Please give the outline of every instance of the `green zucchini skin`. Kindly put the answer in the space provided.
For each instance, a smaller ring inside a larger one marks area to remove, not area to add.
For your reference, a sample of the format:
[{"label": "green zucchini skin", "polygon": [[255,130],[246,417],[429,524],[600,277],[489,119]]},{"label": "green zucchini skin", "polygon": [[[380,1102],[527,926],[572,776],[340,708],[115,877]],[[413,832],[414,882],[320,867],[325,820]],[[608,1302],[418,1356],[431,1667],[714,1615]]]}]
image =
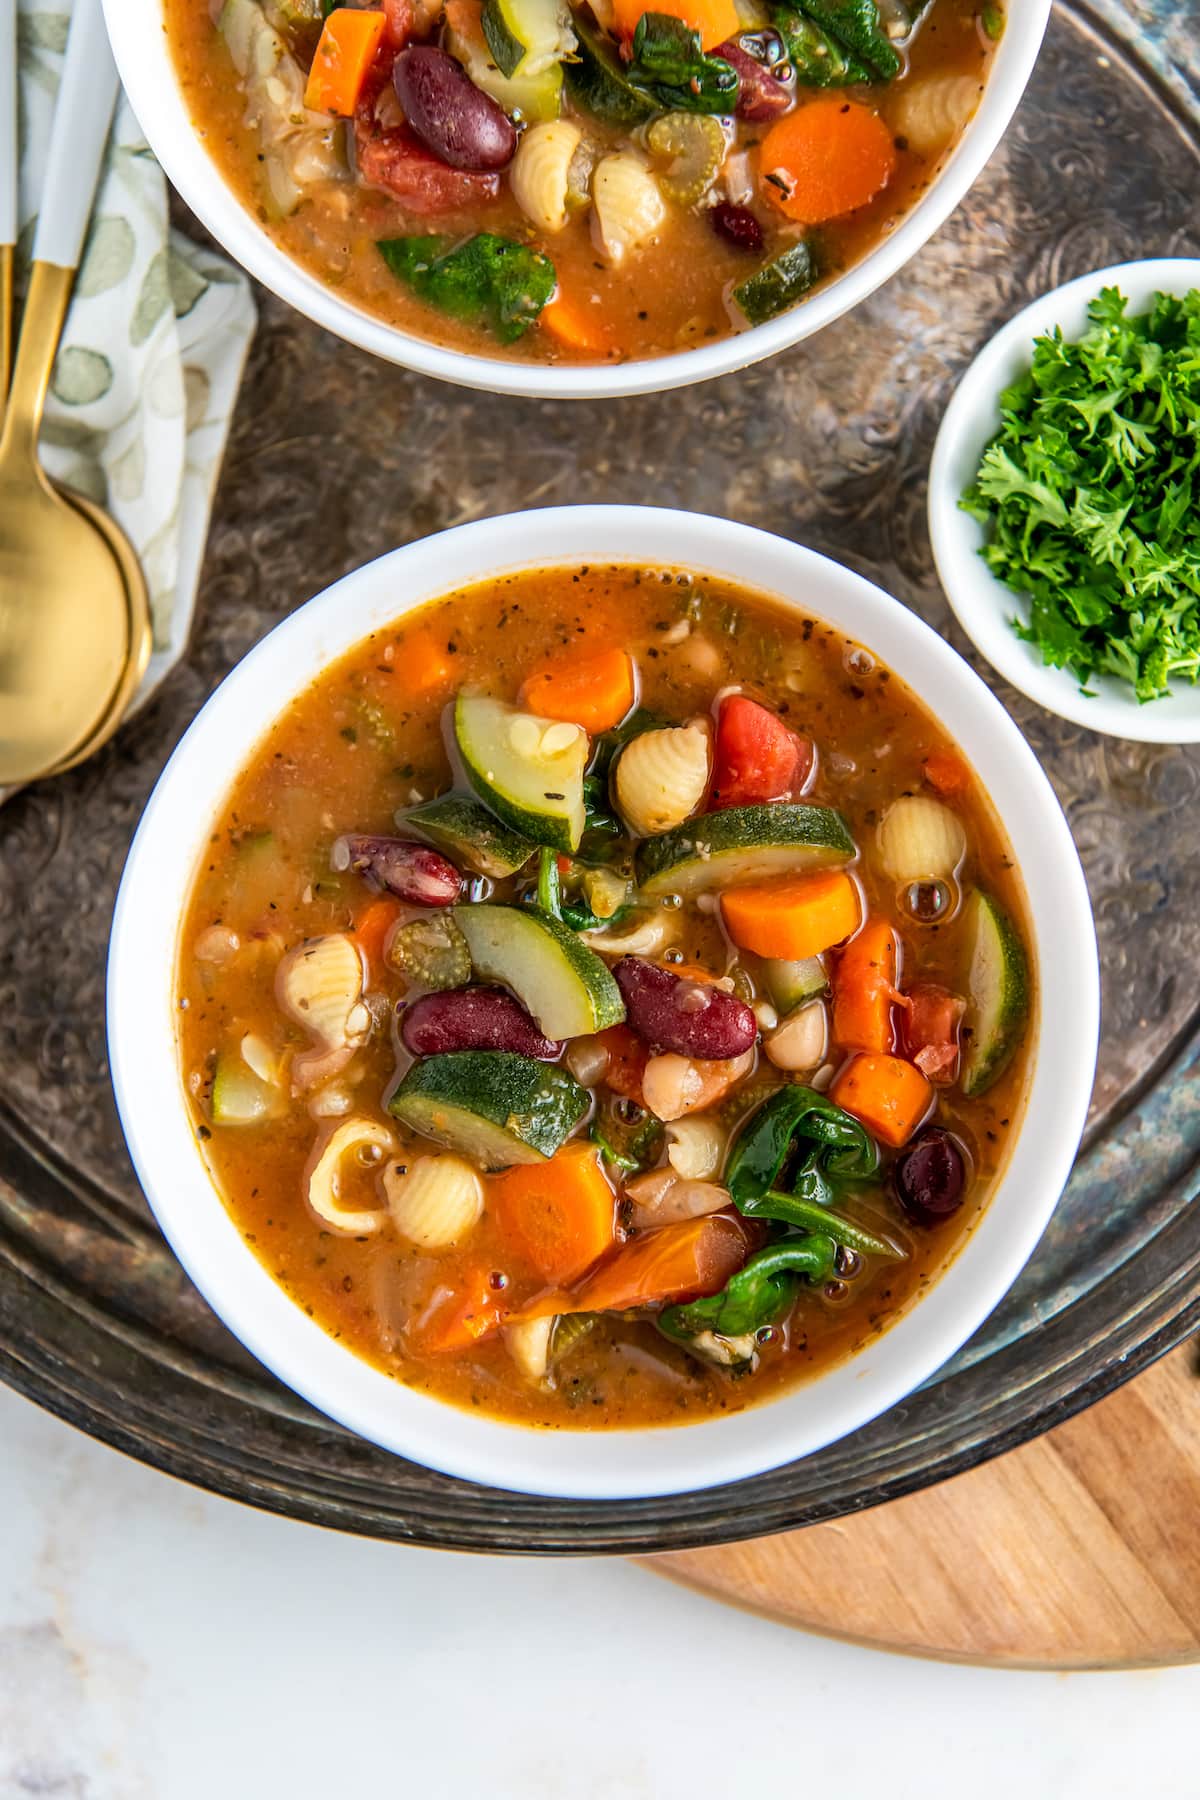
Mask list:
[{"label": "green zucchini skin", "polygon": [[[454,712],[454,738],[469,783],[487,807],[505,826],[536,843],[569,854],[578,848],[586,820],[582,778],[589,740],[580,731],[578,745],[549,759],[515,753],[507,733],[514,721],[532,716],[490,698],[459,695]],[[534,720],[546,728],[558,721]]]},{"label": "green zucchini skin", "polygon": [[643,841],[637,853],[637,879],[642,892],[650,898],[673,892],[689,895],[733,885],[747,884],[773,875],[842,865],[856,857],[856,847],[842,816],[832,809],[801,804],[773,803],[721,810],[695,818],[674,830]]},{"label": "green zucchini skin", "polygon": [[966,1026],[970,1034],[963,1060],[961,1083],[963,1094],[973,1099],[989,1089],[1008,1066],[1024,1034],[1030,1007],[1030,973],[1025,948],[1008,914],[993,895],[977,889],[967,901],[964,920],[970,944],[969,997]]},{"label": "green zucchini skin", "polygon": [[620,991],[606,964],[564,922],[535,907],[482,903],[455,907],[455,920],[466,939],[476,974],[485,980],[499,981],[510,987],[547,1037],[559,1040],[595,1033],[624,1019],[625,1010]]},{"label": "green zucchini skin", "polygon": [[476,873],[497,879],[507,878],[521,870],[535,853],[537,845],[499,822],[480,801],[465,795],[449,794],[395,815],[397,825],[403,829],[414,829],[436,847]]},{"label": "green zucchini skin", "polygon": [[536,1164],[552,1157],[586,1116],[592,1103],[589,1093],[563,1069],[508,1052],[470,1051],[431,1056],[415,1063],[388,1101],[388,1111],[402,1124],[444,1146],[476,1159],[489,1172],[517,1163]]},{"label": "green zucchini skin", "polygon": [[603,122],[621,128],[631,128],[643,123],[662,109],[627,79],[617,57],[610,48],[604,34],[576,15],[578,59],[566,65],[567,84],[578,104]]}]

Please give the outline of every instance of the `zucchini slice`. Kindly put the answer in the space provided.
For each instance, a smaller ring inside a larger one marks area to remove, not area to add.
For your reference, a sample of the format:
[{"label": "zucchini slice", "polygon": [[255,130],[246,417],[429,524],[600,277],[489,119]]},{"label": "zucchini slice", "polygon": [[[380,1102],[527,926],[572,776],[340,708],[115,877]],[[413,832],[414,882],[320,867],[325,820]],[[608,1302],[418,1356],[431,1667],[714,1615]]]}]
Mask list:
[{"label": "zucchini slice", "polygon": [[573,852],[579,845],[585,822],[583,776],[589,748],[587,733],[581,728],[527,714],[503,702],[479,696],[460,696],[455,705],[454,734],[468,780],[489,809],[515,832],[561,852]]},{"label": "zucchini slice", "polygon": [[509,115],[529,123],[547,122],[556,119],[560,115],[563,87],[563,70],[561,64],[555,62],[534,76],[520,69],[512,77],[504,75],[481,32],[471,35],[448,28],[445,40],[447,50],[463,64],[473,84],[496,101]]},{"label": "zucchini slice", "polygon": [[675,892],[686,896],[737,884],[746,884],[778,875],[840,865],[853,859],[857,850],[841,815],[832,809],[800,804],[776,803],[720,810],[688,821],[682,826],[642,842],[637,855],[637,879],[646,898]]},{"label": "zucchini slice", "polygon": [[964,918],[970,957],[968,980],[969,1002],[964,1028],[970,1033],[963,1061],[961,1085],[964,1095],[974,1098],[991,1086],[1007,1066],[1023,1035],[1029,1011],[1029,971],[1025,950],[1009,915],[990,894],[976,889],[965,904]]},{"label": "zucchini slice", "polygon": [[537,1164],[552,1157],[589,1110],[589,1092],[562,1069],[507,1052],[482,1051],[446,1054],[425,1058],[414,1065],[388,1102],[388,1112],[408,1128],[470,1158],[487,1172],[516,1164]]},{"label": "zucchini slice", "polygon": [[567,83],[579,107],[605,124],[631,130],[663,109],[653,99],[629,81],[614,44],[600,29],[576,15],[577,59],[566,66]]},{"label": "zucchini slice", "polygon": [[482,29],[493,59],[505,77],[535,77],[560,64],[575,51],[575,37],[567,10],[559,0],[483,0]]},{"label": "zucchini slice", "polygon": [[499,823],[480,802],[469,796],[450,794],[394,815],[399,828],[416,830],[433,845],[476,873],[496,879],[506,878],[518,872],[535,853],[537,845]]},{"label": "zucchini slice", "polygon": [[763,959],[762,974],[771,1000],[783,1017],[815,998],[828,994],[830,984],[826,970],[818,956],[801,960]]},{"label": "zucchini slice", "polygon": [[535,908],[485,903],[455,907],[454,917],[467,942],[476,974],[483,979],[502,982],[514,992],[546,1036],[557,1041],[597,1032],[624,1019],[625,1010],[619,989],[606,964],[566,924]]}]

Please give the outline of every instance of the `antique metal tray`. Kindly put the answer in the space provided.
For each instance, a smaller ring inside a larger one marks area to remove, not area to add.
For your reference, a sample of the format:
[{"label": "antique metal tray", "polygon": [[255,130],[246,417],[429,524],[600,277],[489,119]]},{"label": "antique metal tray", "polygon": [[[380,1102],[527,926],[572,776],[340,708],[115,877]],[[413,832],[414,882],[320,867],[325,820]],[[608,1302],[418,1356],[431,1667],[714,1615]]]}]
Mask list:
[{"label": "antique metal tray", "polygon": [[216,506],[194,649],[151,707],[94,763],[12,800],[0,820],[0,1376],[83,1429],[186,1480],[307,1520],[411,1542],[478,1549],[553,1552],[664,1550],[751,1536],[861,1508],[960,1470],[1056,1422],[1145,1364],[1200,1322],[1200,1207],[1193,1207],[1200,1150],[1200,941],[1193,921],[1200,882],[1200,751],[1125,744],[1056,721],[1005,688],[1001,694],[1045,763],[1067,808],[1092,886],[1103,960],[1105,1033],[1089,1131],[1075,1176],[1035,1259],[1008,1300],[954,1362],[906,1404],[829,1451],[744,1484],[667,1500],[579,1505],[475,1489],[386,1456],[318,1417],[266,1375],[212,1317],[159,1239],[126,1158],[107,1079],[103,1014],[104,963],[110,913],[128,842],[154,779],[184,726],[229,667],[279,616],[353,566],[405,540],[473,516],[552,501],[647,499],[734,516],[806,542],[873,576],[964,648],[932,575],[923,507],[933,433],[957,374],[994,327],[1037,293],[1079,272],[1147,254],[1200,254],[1200,91],[1188,62],[1200,6],[1142,6],[1138,29],[1115,0],[1058,10],[1030,91],[1001,152],[949,225],[872,301],[803,346],[747,373],[677,394],[600,404],[528,403],[454,390],[368,360],[267,298]]}]

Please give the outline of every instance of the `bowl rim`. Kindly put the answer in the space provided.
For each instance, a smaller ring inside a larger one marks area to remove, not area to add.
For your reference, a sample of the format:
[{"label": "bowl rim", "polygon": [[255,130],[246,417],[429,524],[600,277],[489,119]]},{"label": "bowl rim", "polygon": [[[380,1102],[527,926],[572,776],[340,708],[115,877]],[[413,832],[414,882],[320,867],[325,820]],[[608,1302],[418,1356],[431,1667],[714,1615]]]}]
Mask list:
[{"label": "bowl rim", "polygon": [[[453,1476],[503,1489],[574,1499],[634,1499],[712,1487],[757,1475],[819,1449],[876,1417],[930,1377],[984,1321],[1030,1256],[1069,1176],[1091,1094],[1099,1027],[1098,966],[1090,903],[1074,843],[1048,779],[1009,715],[967,664],[923,621],[861,576],[805,547],[729,520],[650,507],[580,506],[510,514],[453,528],[366,563],[296,610],[253,648],[208,700],[173,753],[148,802],[128,857],[114,915],[108,975],[108,1051],[117,1104],[134,1165],[162,1231],[208,1304],[264,1365],[319,1410],[381,1447]],[[231,784],[277,716],[331,659],[423,602],[500,573],[585,560],[679,566],[733,579],[853,632],[917,692],[939,692],[938,714],[974,764],[1017,854],[1027,892],[1040,997],[1032,1074],[1021,1128],[992,1201],[947,1270],[917,1304],[852,1359],[755,1407],[681,1428],[569,1433],[540,1431],[465,1412],[399,1384],[332,1339],[289,1298],[244,1243],[209,1175],[187,1113],[175,1039],[174,970],[183,903],[210,826]]]},{"label": "bowl rim", "polygon": [[998,329],[963,372],[939,426],[930,466],[927,507],[931,543],[938,576],[956,618],[981,655],[1014,687],[1050,712],[1102,734],[1164,745],[1200,742],[1200,685],[1172,680],[1171,699],[1139,704],[1126,685],[1109,676],[1093,677],[1094,696],[1083,695],[1072,672],[1044,665],[1036,648],[1017,637],[1007,620],[1022,607],[1022,598],[993,575],[978,553],[985,540],[984,526],[958,506],[958,498],[976,471],[984,449],[1000,425],[999,395],[1029,367],[1033,339],[1060,327],[1068,338],[1078,337],[1086,327],[1088,305],[1105,286],[1121,287],[1133,308],[1140,308],[1156,290],[1179,294],[1200,287],[1200,258],[1161,257],[1137,259],[1086,273],[1038,296]]},{"label": "bowl rim", "polygon": [[152,151],[191,210],[237,263],[282,300],[346,341],[377,356],[449,382],[501,394],[534,398],[583,399],[661,392],[735,371],[798,343],[844,314],[899,270],[950,216],[995,151],[1025,91],[1047,26],[1052,0],[1009,0],[1021,13],[1020,24],[1011,17],[997,47],[978,110],[925,194],[871,252],[799,306],[767,323],[691,351],[637,362],[589,365],[526,363],[446,348],[386,323],[336,293],[278,248],[226,183],[191,122],[162,21],[163,0],[104,0],[106,22],[123,86]]}]

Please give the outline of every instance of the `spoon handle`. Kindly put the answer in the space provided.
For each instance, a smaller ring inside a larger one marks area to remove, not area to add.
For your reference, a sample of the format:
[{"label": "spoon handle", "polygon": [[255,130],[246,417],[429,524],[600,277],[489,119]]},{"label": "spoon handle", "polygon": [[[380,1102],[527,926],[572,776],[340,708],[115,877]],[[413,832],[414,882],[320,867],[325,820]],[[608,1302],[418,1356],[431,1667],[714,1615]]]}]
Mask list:
[{"label": "spoon handle", "polygon": [[118,91],[118,77],[107,35],[100,0],[75,0],[52,128],[41,206],[33,249],[33,260],[73,270],[78,266]]},{"label": "spoon handle", "polygon": [[17,99],[16,76],[16,0],[0,0],[0,417],[3,411],[9,385],[13,307],[13,278],[14,248],[17,236]]}]

